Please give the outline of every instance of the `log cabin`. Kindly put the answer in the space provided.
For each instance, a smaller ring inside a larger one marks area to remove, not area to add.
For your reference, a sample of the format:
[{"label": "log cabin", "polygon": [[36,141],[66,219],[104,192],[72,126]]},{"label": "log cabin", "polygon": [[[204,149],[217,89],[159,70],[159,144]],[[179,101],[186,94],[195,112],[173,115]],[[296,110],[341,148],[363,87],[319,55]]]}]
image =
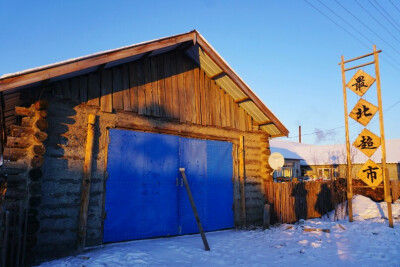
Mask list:
[{"label": "log cabin", "polygon": [[[27,204],[26,257],[32,262],[70,255],[88,247],[112,242],[187,234],[198,232],[179,169],[184,167],[203,228],[207,231],[262,224],[265,197],[263,183],[271,178],[271,170],[268,164],[270,138],[288,136],[288,130],[202,36],[195,30],[190,32],[81,57],[0,77],[2,174],[7,174],[9,183],[25,183]],[[16,190],[10,187],[6,194],[11,200]]]}]

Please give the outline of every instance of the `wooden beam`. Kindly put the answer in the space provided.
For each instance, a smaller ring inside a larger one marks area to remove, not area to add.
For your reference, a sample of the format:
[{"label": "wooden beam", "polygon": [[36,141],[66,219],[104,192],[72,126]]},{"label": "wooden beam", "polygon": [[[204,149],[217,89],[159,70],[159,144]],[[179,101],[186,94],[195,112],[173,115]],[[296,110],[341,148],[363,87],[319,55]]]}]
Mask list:
[{"label": "wooden beam", "polygon": [[375,65],[375,71],[377,94],[378,106],[379,110],[380,136],[381,140],[382,166],[383,171],[382,173],[384,185],[384,190],[385,200],[387,203],[388,215],[389,223],[389,227],[393,228],[393,222],[392,207],[391,205],[392,201],[389,180],[386,170],[386,154],[385,135],[384,130],[383,111],[381,94],[380,75],[379,62],[378,55],[379,51],[376,50],[376,45],[373,45]]},{"label": "wooden beam", "polygon": [[381,50],[377,50],[379,51],[375,51],[364,55],[362,56],[361,56],[351,59],[344,61],[345,62],[339,62],[338,65],[341,65],[343,63],[343,64],[354,61],[360,59],[370,56],[375,55],[375,53],[380,53],[383,51]]},{"label": "wooden beam", "polygon": [[201,235],[202,240],[206,251],[208,251],[210,250],[209,245],[204,232],[198,213],[197,209],[195,205],[193,197],[189,186],[185,172],[185,168],[179,168],[179,170],[182,176],[188,196],[196,221],[197,225],[198,225],[199,231]]},{"label": "wooden beam", "polygon": [[183,51],[185,51],[189,49],[193,46],[193,42],[184,42],[186,43],[182,43],[176,48],[175,49]]},{"label": "wooden beam", "polygon": [[223,77],[227,75],[224,71],[220,71],[222,72],[219,72],[211,76],[210,79],[215,80],[216,80]]},{"label": "wooden beam", "polygon": [[350,145],[348,119],[347,96],[345,69],[344,56],[342,55],[341,57],[342,63],[341,62],[342,82],[343,97],[344,105],[344,109],[345,129],[346,141],[347,169],[347,197],[348,203],[347,201],[348,206],[349,222],[353,222],[353,216],[352,201],[353,195],[352,182],[352,178],[351,174],[352,166],[350,151]]},{"label": "wooden beam", "polygon": [[239,145],[239,151],[238,155],[239,159],[239,177],[240,189],[241,209],[241,214],[242,226],[245,227],[246,225],[246,207],[245,186],[245,162],[244,141],[244,136],[240,136]]},{"label": "wooden beam", "polygon": [[34,110],[30,107],[29,108],[23,107],[15,106],[15,114],[16,116],[20,116],[33,117],[35,114]]},{"label": "wooden beam", "polygon": [[244,98],[238,99],[234,101],[235,103],[240,104],[246,102],[251,101],[251,98],[250,97],[246,97]]},{"label": "wooden beam", "polygon": [[273,125],[274,123],[270,121],[266,121],[262,122],[256,122],[255,124],[258,126],[262,126]]},{"label": "wooden beam", "polygon": [[352,69],[360,68],[365,66],[370,65],[375,63],[375,61],[373,61],[359,65],[349,68],[345,69],[345,71],[354,70]]},{"label": "wooden beam", "polygon": [[8,136],[6,146],[10,148],[12,147],[19,148],[26,148],[30,146],[31,146],[31,140],[30,138],[25,136],[23,137],[18,137]]},{"label": "wooden beam", "polygon": [[80,212],[78,232],[78,250],[81,251],[83,250],[85,246],[87,225],[88,214],[88,210],[90,194],[90,185],[93,155],[94,136],[95,130],[95,124],[96,116],[93,114],[89,114],[88,118],[88,122],[87,135],[85,156],[83,173],[81,195]]},{"label": "wooden beam", "polygon": [[18,75],[18,74],[1,79],[0,80],[0,91],[4,91],[9,89],[18,87],[52,78],[85,69],[93,67],[110,62],[133,56],[139,54],[156,50],[161,48],[188,41],[193,40],[193,32],[187,33],[153,41],[146,43],[132,46],[127,48],[123,48],[116,50],[86,57],[71,62],[69,61],[64,63],[62,62],[58,64],[51,65],[47,67],[35,70]]}]

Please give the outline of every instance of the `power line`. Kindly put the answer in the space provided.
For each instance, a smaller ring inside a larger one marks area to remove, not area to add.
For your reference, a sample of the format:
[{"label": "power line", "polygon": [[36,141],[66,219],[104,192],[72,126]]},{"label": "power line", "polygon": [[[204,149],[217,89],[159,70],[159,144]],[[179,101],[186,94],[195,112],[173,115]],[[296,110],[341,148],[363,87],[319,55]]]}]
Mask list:
[{"label": "power line", "polygon": [[[337,26],[339,27],[347,33],[352,37],[362,44],[362,45],[368,49],[370,49],[371,48],[358,38],[356,37],[346,29],[342,26],[337,23],[322,11],[318,8],[306,0],[303,0],[321,14],[328,19]],[[386,54],[382,59],[394,68],[400,71],[400,68],[396,66],[392,63],[386,59]],[[399,64],[400,64],[397,60],[392,57],[388,56],[390,59]],[[400,54],[400,52],[398,51],[389,44],[388,45],[390,46],[398,53]]]},{"label": "power line", "polygon": [[[340,16],[334,11],[322,2],[319,0],[317,1],[324,6],[324,7],[330,11],[336,16],[340,19],[346,24],[351,27],[354,31],[358,33],[362,36],[368,41],[372,44],[374,43],[373,41],[366,36],[361,32],[359,31],[352,25]],[[398,64],[400,64],[400,62],[395,59],[394,58],[389,56],[390,58]],[[384,60],[395,68],[399,70],[400,70],[400,69],[395,66],[386,60]],[[396,50],[399,55],[400,55],[400,52],[394,48],[392,49]],[[391,46],[390,43],[389,46]],[[350,12],[349,13],[352,15]]]},{"label": "power line", "polygon": [[396,10],[400,13],[400,9],[391,1],[393,0],[389,0],[390,3],[394,6]]},{"label": "power line", "polygon": [[[375,2],[379,8],[376,7],[374,3],[370,0],[367,1],[383,16],[381,17],[383,17],[399,32],[400,32],[399,28],[391,21],[392,19],[393,20],[389,13],[376,1]],[[386,13],[384,14],[382,13],[381,10],[384,12]],[[396,20],[395,23],[397,24]],[[391,19],[390,21],[389,18]]]},{"label": "power line", "polygon": [[355,0],[355,1],[369,16],[377,23],[389,33],[394,39],[400,43],[400,40],[387,29],[380,21],[376,19],[374,15],[372,14],[359,3],[358,0]]},{"label": "power line", "polygon": [[337,23],[323,12],[312,4],[306,0],[303,0],[312,7],[329,20],[337,26],[339,27],[347,33],[352,37],[355,39],[365,47],[370,50],[370,47],[363,42],[358,38],[356,37],[346,29],[339,24]]},{"label": "power line", "polygon": [[349,14],[365,27],[374,34],[381,40],[390,47],[397,53],[400,55],[400,51],[398,50],[385,40],[377,33],[372,29],[365,23],[357,17],[354,15],[345,7],[339,2],[337,0],[333,0],[340,6]]},{"label": "power line", "polygon": [[385,8],[380,5],[378,1],[374,0],[374,1],[387,15],[392,21],[394,23],[399,27],[398,29],[400,28],[400,24],[391,16],[389,12],[387,12]]},{"label": "power line", "polygon": [[346,24],[351,27],[354,31],[359,33],[362,36],[368,41],[372,44],[374,43],[373,41],[366,36],[361,32],[360,32],[352,25],[346,21],[334,11],[325,4],[319,0],[318,1],[319,3],[323,5],[323,6],[334,14],[334,15],[340,19]]}]

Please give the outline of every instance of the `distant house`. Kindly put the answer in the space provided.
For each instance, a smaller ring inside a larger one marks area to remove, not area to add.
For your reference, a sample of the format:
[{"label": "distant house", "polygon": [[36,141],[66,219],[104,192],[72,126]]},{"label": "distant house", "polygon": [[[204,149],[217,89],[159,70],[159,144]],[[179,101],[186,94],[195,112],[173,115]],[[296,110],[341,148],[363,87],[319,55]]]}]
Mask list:
[{"label": "distant house", "polygon": [[[318,177],[328,179],[332,179],[342,177],[346,177],[347,159],[346,148],[346,144],[322,145],[314,145],[304,144],[277,139],[270,140],[271,152],[279,152],[285,157],[285,165],[291,163],[295,157],[295,159],[299,159],[301,167],[301,176]],[[398,180],[400,177],[400,139],[395,139],[391,140],[386,140],[386,164],[388,175],[390,180]],[[357,179],[357,173],[368,158],[361,152],[353,146],[351,146],[352,172],[352,177]],[[371,160],[381,166],[381,147],[372,155]]]},{"label": "distant house", "polygon": [[297,143],[292,142],[282,141],[278,139],[270,140],[271,144],[275,144],[270,146],[271,153],[277,152],[283,155],[285,160],[284,165],[281,170],[276,170],[273,174],[273,178],[275,179],[279,177],[289,178],[290,179],[297,178],[301,176],[301,160],[303,159],[293,148]]}]

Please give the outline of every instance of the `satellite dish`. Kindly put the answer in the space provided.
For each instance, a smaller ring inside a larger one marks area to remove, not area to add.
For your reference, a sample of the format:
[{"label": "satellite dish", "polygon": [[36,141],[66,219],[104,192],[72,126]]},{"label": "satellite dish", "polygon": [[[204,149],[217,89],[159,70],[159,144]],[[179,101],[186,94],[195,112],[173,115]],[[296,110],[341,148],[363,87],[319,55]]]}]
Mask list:
[{"label": "satellite dish", "polygon": [[277,152],[275,152],[271,154],[268,160],[270,166],[273,170],[277,170],[283,167],[284,163],[284,159],[283,155]]}]

